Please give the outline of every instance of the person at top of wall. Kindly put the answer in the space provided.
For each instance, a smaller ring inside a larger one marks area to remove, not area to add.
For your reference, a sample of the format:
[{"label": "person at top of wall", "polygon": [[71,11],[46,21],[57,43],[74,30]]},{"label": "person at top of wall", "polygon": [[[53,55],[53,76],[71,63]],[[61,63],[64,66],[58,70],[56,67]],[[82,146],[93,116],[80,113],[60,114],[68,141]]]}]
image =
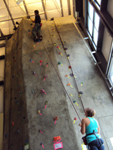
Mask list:
[{"label": "person at top of wall", "polygon": [[85,134],[86,132],[86,139],[89,150],[104,150],[104,144],[103,144],[104,142],[100,135],[100,129],[97,121],[94,117],[95,113],[96,113],[94,109],[90,108],[86,108],[85,110],[85,114],[86,118],[83,118],[81,124],[78,125],[81,127],[81,130],[80,130],[82,134]]},{"label": "person at top of wall", "polygon": [[37,10],[34,11],[35,16],[35,20],[33,20],[31,21],[35,23],[35,24],[32,30],[32,34],[34,38],[34,41],[41,41],[42,40],[42,36],[40,36],[40,31],[41,25],[40,27],[41,21],[41,17],[40,19],[39,11]]}]

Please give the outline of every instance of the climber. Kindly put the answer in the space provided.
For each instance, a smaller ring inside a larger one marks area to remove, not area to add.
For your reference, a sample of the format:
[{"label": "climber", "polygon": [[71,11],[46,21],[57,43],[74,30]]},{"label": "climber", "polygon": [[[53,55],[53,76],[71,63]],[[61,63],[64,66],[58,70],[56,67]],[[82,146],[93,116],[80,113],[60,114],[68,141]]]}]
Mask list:
[{"label": "climber", "polygon": [[41,20],[40,15],[39,16],[39,11],[37,10],[34,11],[35,16],[35,20],[33,20],[31,21],[35,23],[35,26],[33,27],[32,34],[34,38],[34,41],[39,41],[37,42],[42,41],[42,36],[40,36]]}]

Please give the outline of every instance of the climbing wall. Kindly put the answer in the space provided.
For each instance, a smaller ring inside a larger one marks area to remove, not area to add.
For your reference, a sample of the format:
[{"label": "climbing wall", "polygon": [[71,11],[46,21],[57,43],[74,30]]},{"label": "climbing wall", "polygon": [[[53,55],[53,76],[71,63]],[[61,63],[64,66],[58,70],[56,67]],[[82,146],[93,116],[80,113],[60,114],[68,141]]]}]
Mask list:
[{"label": "climbing wall", "polygon": [[[74,149],[81,150],[82,136],[80,132],[80,128],[78,125],[84,116],[84,107],[92,107],[96,109],[97,113],[97,119],[103,115],[103,109],[106,115],[112,114],[112,109],[113,103],[104,83],[102,77],[98,71],[97,67],[93,64],[93,60],[88,52],[83,40],[78,32],[76,27],[73,22],[73,17],[69,16],[69,17],[60,18],[49,21],[42,21],[41,33],[43,37],[42,42],[34,42],[31,31],[34,25],[29,19],[24,18],[20,24],[18,29],[13,36],[7,43],[6,52],[5,87],[5,108],[4,131],[4,150],[13,149],[11,150],[20,149],[18,150],[27,149],[35,150],[44,149],[50,150],[54,149],[53,142],[54,137],[60,136],[63,144],[63,149],[68,150],[72,150]],[[104,133],[101,133],[103,137],[105,141]],[[102,94],[104,90],[104,94],[102,97]]]},{"label": "climbing wall", "polygon": [[[58,65],[62,66],[61,62],[56,59],[54,47],[56,44],[52,42],[48,33],[47,29],[48,25],[52,28],[52,22],[47,25],[44,21],[45,24],[42,29],[42,33],[44,38],[42,43],[34,43],[32,38],[31,31],[33,26],[30,20],[23,19],[18,29],[11,39],[7,42],[6,57],[6,68],[5,72],[6,76],[6,81],[5,94],[5,110],[4,145],[4,149],[20,149],[18,150],[27,149],[39,149],[43,148],[43,146],[47,149],[53,149],[53,137],[60,136],[62,140],[64,149],[73,149],[78,146],[75,142],[75,137],[73,125],[73,122],[70,117],[68,107],[66,100],[66,93],[64,89],[60,80],[60,74],[58,69]],[[53,119],[56,117],[58,120]],[[56,37],[53,34],[52,37]],[[51,31],[54,32],[54,30]]]}]

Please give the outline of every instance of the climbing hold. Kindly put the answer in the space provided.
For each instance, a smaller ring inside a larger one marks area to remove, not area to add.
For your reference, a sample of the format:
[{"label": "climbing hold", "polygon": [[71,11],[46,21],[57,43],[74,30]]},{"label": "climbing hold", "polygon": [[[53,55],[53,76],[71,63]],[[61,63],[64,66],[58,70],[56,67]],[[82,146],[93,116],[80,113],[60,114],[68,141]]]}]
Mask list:
[{"label": "climbing hold", "polygon": [[66,44],[66,41],[63,41],[63,44]]},{"label": "climbing hold", "polygon": [[73,103],[74,103],[78,106],[79,106],[76,101],[73,101]]},{"label": "climbing hold", "polygon": [[75,75],[72,73],[69,75],[72,77]]},{"label": "climbing hold", "polygon": [[45,103],[45,109],[46,109],[48,102],[47,100]]},{"label": "climbing hold", "polygon": [[82,91],[79,91],[79,96],[80,98],[83,93]]},{"label": "climbing hold", "polygon": [[73,97],[73,95],[71,94],[69,95]]},{"label": "climbing hold", "polygon": [[70,82],[69,84],[68,82],[67,86],[71,86],[72,89],[73,87]]},{"label": "climbing hold", "polygon": [[29,144],[27,144],[24,146],[24,150],[29,150]]},{"label": "climbing hold", "polygon": [[83,84],[83,82],[81,82],[81,87]]},{"label": "climbing hold", "polygon": [[82,91],[78,91],[80,92],[78,93],[82,95],[84,93]]},{"label": "climbing hold", "polygon": [[5,138],[7,138],[7,134],[5,134]]},{"label": "climbing hold", "polygon": [[68,83],[67,86],[70,86],[72,84]]},{"label": "climbing hold", "polygon": [[59,48],[59,46],[56,47]]},{"label": "climbing hold", "polygon": [[38,110],[38,113],[40,113],[40,110]]},{"label": "climbing hold", "polygon": [[34,91],[31,92],[34,93]]},{"label": "climbing hold", "polygon": [[58,62],[59,66],[61,63],[62,62]]},{"label": "climbing hold", "polygon": [[68,75],[65,75],[65,77],[68,77],[70,79]]},{"label": "climbing hold", "polygon": [[64,65],[60,62],[58,62],[59,66],[61,63],[62,67]]},{"label": "climbing hold", "polygon": [[44,147],[43,143],[40,143],[40,144],[44,149]]},{"label": "climbing hold", "polygon": [[11,77],[14,78],[14,76]]},{"label": "climbing hold", "polygon": [[48,103],[48,101],[45,101],[45,105],[49,104]]},{"label": "climbing hold", "polygon": [[40,112],[40,110],[38,110],[37,113],[41,115],[42,115]]},{"label": "climbing hold", "polygon": [[25,141],[26,145],[28,143],[28,139],[26,139]]},{"label": "climbing hold", "polygon": [[12,122],[12,126],[14,126],[14,122]]},{"label": "climbing hold", "polygon": [[64,48],[64,50],[67,50],[67,48]]},{"label": "climbing hold", "polygon": [[62,56],[63,56],[61,52],[58,53]]},{"label": "climbing hold", "polygon": [[41,66],[43,61],[41,59],[40,62],[40,66]]},{"label": "climbing hold", "polygon": [[41,93],[48,94],[42,89],[41,89]]},{"label": "climbing hold", "polygon": [[55,19],[53,18],[51,18],[51,21]]},{"label": "climbing hold", "polygon": [[37,74],[36,76],[35,71],[33,71],[33,73],[37,78]]},{"label": "climbing hold", "polygon": [[54,46],[56,46],[56,43],[54,43]]},{"label": "climbing hold", "polygon": [[73,67],[69,66],[69,70]]},{"label": "climbing hold", "polygon": [[44,133],[40,130],[38,131],[42,134]]},{"label": "climbing hold", "polygon": [[19,135],[20,134],[20,130],[18,130]]},{"label": "climbing hold", "polygon": [[77,119],[78,118],[76,118],[75,117],[73,122],[74,124]]},{"label": "climbing hold", "polygon": [[33,63],[34,63],[32,60],[32,59],[29,60]]},{"label": "climbing hold", "polygon": [[18,100],[17,99],[16,103],[19,104]]},{"label": "climbing hold", "polygon": [[49,76],[45,75],[44,78],[44,82],[45,80],[45,79]]},{"label": "climbing hold", "polygon": [[58,119],[58,117],[54,117],[53,120],[55,121],[54,124],[56,124],[56,122]]},{"label": "climbing hold", "polygon": [[30,32],[30,30],[27,31]]},{"label": "climbing hold", "polygon": [[68,60],[70,56],[70,55],[69,53],[67,56]]},{"label": "climbing hold", "polygon": [[48,67],[48,63],[47,62],[46,67]]}]

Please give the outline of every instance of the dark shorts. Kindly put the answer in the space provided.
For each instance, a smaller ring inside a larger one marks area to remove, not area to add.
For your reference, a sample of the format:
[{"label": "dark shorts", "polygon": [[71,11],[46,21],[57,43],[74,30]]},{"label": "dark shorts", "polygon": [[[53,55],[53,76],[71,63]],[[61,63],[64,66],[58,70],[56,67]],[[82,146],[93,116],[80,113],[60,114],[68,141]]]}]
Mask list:
[{"label": "dark shorts", "polygon": [[103,142],[104,143],[103,139],[101,138],[99,138],[89,143],[88,146],[89,150],[105,150],[104,146]]}]

